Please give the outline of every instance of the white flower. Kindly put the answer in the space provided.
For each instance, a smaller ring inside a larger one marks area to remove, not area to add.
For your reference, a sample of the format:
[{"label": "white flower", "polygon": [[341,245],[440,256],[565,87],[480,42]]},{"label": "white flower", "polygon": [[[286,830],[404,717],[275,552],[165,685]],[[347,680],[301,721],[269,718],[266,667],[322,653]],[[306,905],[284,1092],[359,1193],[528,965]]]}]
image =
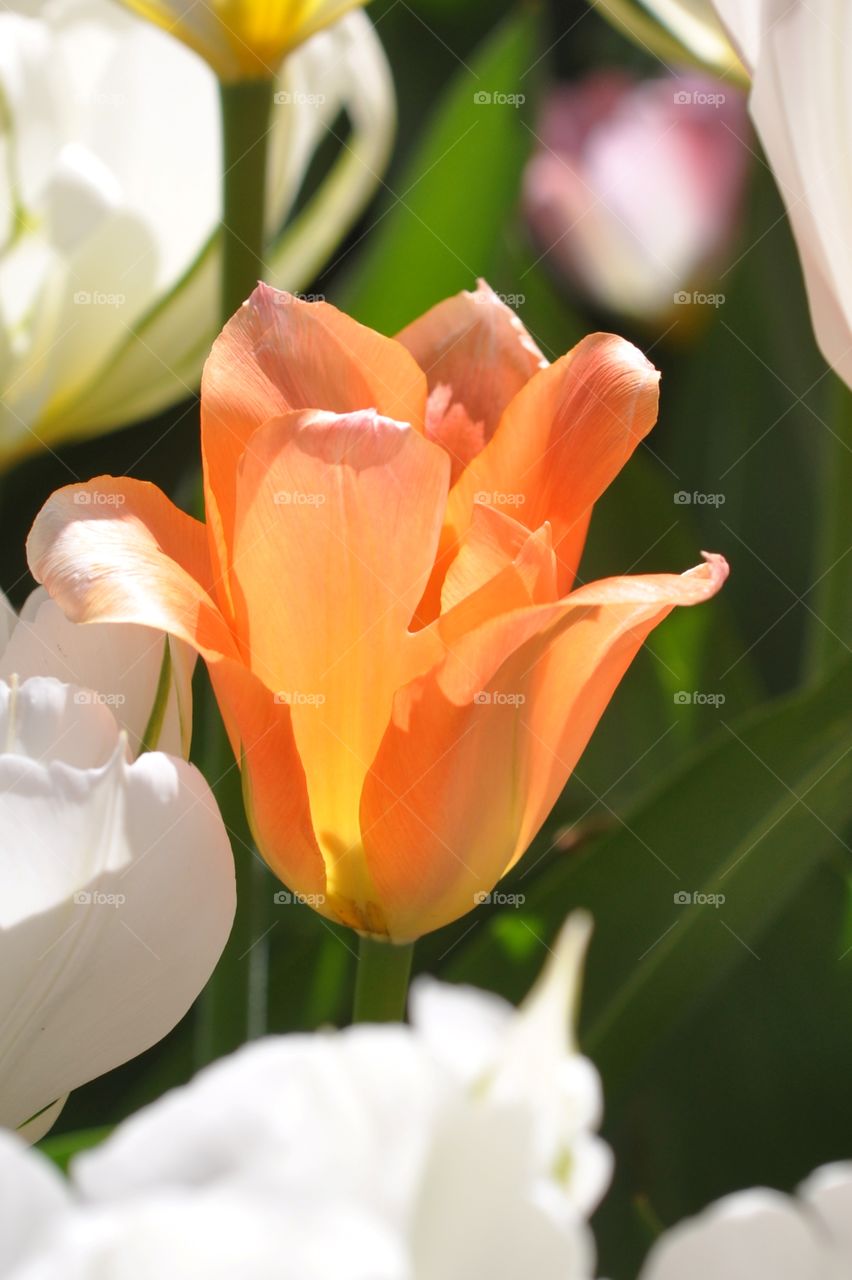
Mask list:
[{"label": "white flower", "polygon": [[[518,1013],[494,996],[430,983],[415,992],[413,1026],[358,1026],[345,1031],[273,1038],[244,1048],[122,1124],[101,1147],[75,1159],[63,1210],[56,1212],[54,1183],[35,1188],[25,1209],[32,1220],[42,1195],[44,1229],[32,1232],[30,1247],[3,1275],[9,1280],[41,1280],[61,1272],[64,1280],[91,1280],[102,1275],[141,1280],[179,1275],[266,1280],[490,1280],[592,1280],[594,1249],[585,1218],[602,1189],[600,1166],[574,1162],[597,1121],[600,1088],[592,1067],[577,1055],[568,1031],[588,925],[579,916],[566,928],[544,977]],[[36,1155],[0,1145],[0,1185],[6,1168],[32,1166]]]},{"label": "white flower", "polygon": [[235,907],[233,862],[225,828],[207,784],[193,766],[155,751],[130,760],[126,740],[108,706],[79,695],[88,691],[48,678],[0,683],[0,913],[0,1126],[20,1128],[34,1141],[50,1128],[64,1094],[151,1047],[179,1021],[206,983],[228,938]]},{"label": "white flower", "polygon": [[134,625],[76,624],[70,621],[42,587],[33,590],[18,617],[0,594],[0,679],[9,682],[12,677],[49,676],[80,687],[74,696],[81,702],[96,702],[108,707],[126,733],[133,756],[145,747],[185,757],[189,754],[192,725],[192,676],[196,655],[189,647],[153,629]]},{"label": "white flower", "polygon": [[[612,22],[634,38],[639,45],[658,53],[669,62],[677,60],[678,46],[719,75],[740,79],[745,77],[745,72],[737,52],[731,43],[717,11],[725,18],[735,6],[743,11],[745,24],[751,24],[749,13],[760,0],[716,0],[714,8],[714,0],[598,0],[597,6]],[[657,23],[673,36],[677,44],[666,40]]]},{"label": "white flower", "polygon": [[[220,178],[220,126],[216,78],[206,64],[179,42],[110,0],[14,0],[0,12],[0,465],[56,441],[92,435],[157,412],[195,391],[205,355],[218,329]],[[268,195],[269,282],[296,291],[310,281],[362,210],[387,160],[394,128],[394,96],[388,63],[368,18],[358,10],[304,44],[281,68],[271,122]],[[281,234],[317,149],[342,110],[352,129],[325,180],[292,225]]]},{"label": "white flower", "polygon": [[846,1280],[852,1273],[852,1163],[827,1165],[810,1176],[794,1199],[770,1190],[756,1189],[732,1195],[707,1208],[702,1214],[669,1230],[653,1248],[639,1280]]}]

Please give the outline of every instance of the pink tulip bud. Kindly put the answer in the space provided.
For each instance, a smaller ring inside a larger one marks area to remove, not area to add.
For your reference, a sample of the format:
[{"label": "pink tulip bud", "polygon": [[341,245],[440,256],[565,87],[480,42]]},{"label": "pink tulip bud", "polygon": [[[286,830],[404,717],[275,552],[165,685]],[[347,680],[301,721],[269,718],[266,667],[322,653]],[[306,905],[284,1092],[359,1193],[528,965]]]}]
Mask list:
[{"label": "pink tulip bud", "polygon": [[639,81],[621,72],[607,71],[551,92],[538,125],[539,150],[529,162],[524,179],[524,204],[528,222],[547,262],[577,283],[594,301],[611,310],[647,317],[663,316],[677,304],[722,298],[718,272],[728,250],[741,202],[749,152],[745,98],[738,90],[707,77],[694,74]]}]

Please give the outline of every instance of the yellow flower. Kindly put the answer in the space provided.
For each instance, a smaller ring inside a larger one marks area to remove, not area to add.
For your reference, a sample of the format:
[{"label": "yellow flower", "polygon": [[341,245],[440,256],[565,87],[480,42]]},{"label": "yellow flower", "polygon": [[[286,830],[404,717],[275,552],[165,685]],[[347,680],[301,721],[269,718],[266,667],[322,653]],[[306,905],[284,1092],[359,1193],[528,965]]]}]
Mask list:
[{"label": "yellow flower", "polygon": [[365,0],[119,0],[126,6],[168,31],[203,57],[221,80],[228,82],[273,77],[284,57],[318,31],[336,22],[348,11],[362,4]]}]

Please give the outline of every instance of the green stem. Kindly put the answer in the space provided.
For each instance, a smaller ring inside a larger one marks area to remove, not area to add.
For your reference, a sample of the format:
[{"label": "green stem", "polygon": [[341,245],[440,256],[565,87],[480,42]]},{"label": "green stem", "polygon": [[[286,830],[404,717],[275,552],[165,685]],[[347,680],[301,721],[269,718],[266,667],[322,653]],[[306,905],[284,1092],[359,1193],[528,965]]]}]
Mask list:
[{"label": "green stem", "polygon": [[[245,815],[239,774],[209,687],[202,705],[210,714],[202,728],[202,770],[210,781],[230,833],[235,860],[237,888],[237,910],[232,932],[218,965],[200,999],[196,1027],[196,1060],[200,1066],[263,1034],[267,1026],[268,943],[265,939],[271,893],[270,876],[255,852]],[[249,296],[264,273],[267,143],[273,81],[251,81],[220,85],[223,145],[221,317],[224,324]]]},{"label": "green stem", "polygon": [[833,410],[829,416],[830,429],[823,432],[822,478],[818,493],[816,553],[813,575],[814,588],[807,602],[815,615],[810,620],[806,660],[808,677],[818,678],[831,666],[834,659],[852,649],[852,524],[850,498],[852,491],[852,392],[837,378]]},{"label": "green stem", "polygon": [[264,227],[266,198],[267,138],[272,100],[272,81],[246,81],[241,83],[220,85],[223,149],[223,186],[221,320],[226,322],[247,298],[263,275],[265,242]]},{"label": "green stem", "polygon": [[353,1021],[358,1022],[392,1022],[404,1020],[410,973],[414,947],[413,943],[399,945],[364,936],[360,939],[357,969]]}]

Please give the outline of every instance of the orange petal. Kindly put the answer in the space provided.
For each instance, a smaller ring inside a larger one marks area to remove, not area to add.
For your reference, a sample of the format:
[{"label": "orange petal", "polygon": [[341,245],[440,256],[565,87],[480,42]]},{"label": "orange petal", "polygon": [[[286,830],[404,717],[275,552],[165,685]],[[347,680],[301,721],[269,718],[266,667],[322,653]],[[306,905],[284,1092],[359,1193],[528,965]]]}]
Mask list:
[{"label": "orange petal", "polygon": [[419,615],[423,622],[434,617],[444,574],[472,517],[475,500],[511,510],[512,516],[531,530],[550,521],[559,568],[559,591],[565,595],[573,582],[593,504],[600,496],[656,421],[659,374],[635,347],[615,335],[597,334],[584,339],[559,361],[536,374],[510,402],[490,443],[469,466],[451,492],[439,559]]},{"label": "orange petal", "polygon": [[228,659],[210,665],[211,680],[242,775],[242,790],[248,821],[258,849],[274,873],[296,894],[309,895],[311,902],[321,913],[346,920],[335,911],[335,904],[326,893],[325,867],[312,827],[304,773],[295,743],[289,706],[276,701],[273,694],[245,667]]},{"label": "orange petal", "polygon": [[[223,573],[223,583],[230,586],[226,571],[233,532],[236,467],[258,426],[293,409],[321,409],[339,413],[370,409],[423,430],[426,402],[426,379],[401,345],[361,325],[326,302],[308,302],[261,284],[225,327],[214,344],[204,369],[201,401],[202,438],[207,516],[214,555]],[[227,595],[222,607],[229,608]]]},{"label": "orange petal", "polygon": [[83,484],[67,486],[55,492],[44,505],[34,523],[26,545],[30,569],[72,620],[79,622],[132,622],[163,630],[187,642],[206,658],[238,657],[236,643],[211,597],[212,577],[204,526],[178,509],[152,484],[124,478],[100,477]]},{"label": "orange petal", "polygon": [[483,423],[486,442],[493,435],[502,413],[513,397],[547,362],[515,313],[503,303],[484,281],[480,280],[475,293],[465,291],[438,304],[400,332],[396,340],[409,350],[427,377],[430,391],[442,384],[452,388],[451,403],[461,403],[471,421]]},{"label": "orange petal", "polygon": [[531,603],[542,603],[556,599],[555,563],[549,525],[531,535],[526,527],[494,508],[476,506],[471,524],[449,569],[442,590],[439,631],[456,625],[458,604],[475,596],[479,603],[481,589],[489,585],[488,595],[498,599],[508,578],[504,571],[513,566],[521,593],[520,600],[514,594],[502,598],[499,606],[482,612],[483,618]]},{"label": "orange petal", "polygon": [[305,770],[315,830],[327,864],[330,894],[365,904],[373,898],[361,855],[358,816],[362,783],[389,720],[394,691],[436,660],[440,649],[433,633],[409,634],[408,626],[433,562],[446,499],[449,465],[444,453],[411,428],[369,412],[341,416],[305,411],[274,420],[257,432],[238,472],[233,568],[239,634],[248,638],[251,669],[282,699],[289,700],[297,746]]},{"label": "orange petal", "polygon": [[275,703],[272,694],[242,665],[234,639],[210,597],[210,568],[204,527],[172,505],[155,486],[134,480],[103,477],[83,485],[70,486],[53,494],[37,517],[27,545],[31,570],[75,622],[130,622],[158,628],[187,641],[205,657],[237,760],[243,761],[243,790],[258,846],[274,870],[299,893],[324,893],[325,871],[312,831],[303,772],[293,739],[289,707]]},{"label": "orange petal", "polygon": [[362,806],[363,840],[370,872],[392,938],[404,941],[436,928],[469,911],[527,847],[561,791],[624,672],[648,633],[678,604],[695,604],[715,594],[728,574],[722,557],[708,557],[708,563],[686,574],[613,579],[590,584],[557,604],[534,607],[492,620],[460,640],[444,662],[398,693],[391,722],[364,787]]}]

